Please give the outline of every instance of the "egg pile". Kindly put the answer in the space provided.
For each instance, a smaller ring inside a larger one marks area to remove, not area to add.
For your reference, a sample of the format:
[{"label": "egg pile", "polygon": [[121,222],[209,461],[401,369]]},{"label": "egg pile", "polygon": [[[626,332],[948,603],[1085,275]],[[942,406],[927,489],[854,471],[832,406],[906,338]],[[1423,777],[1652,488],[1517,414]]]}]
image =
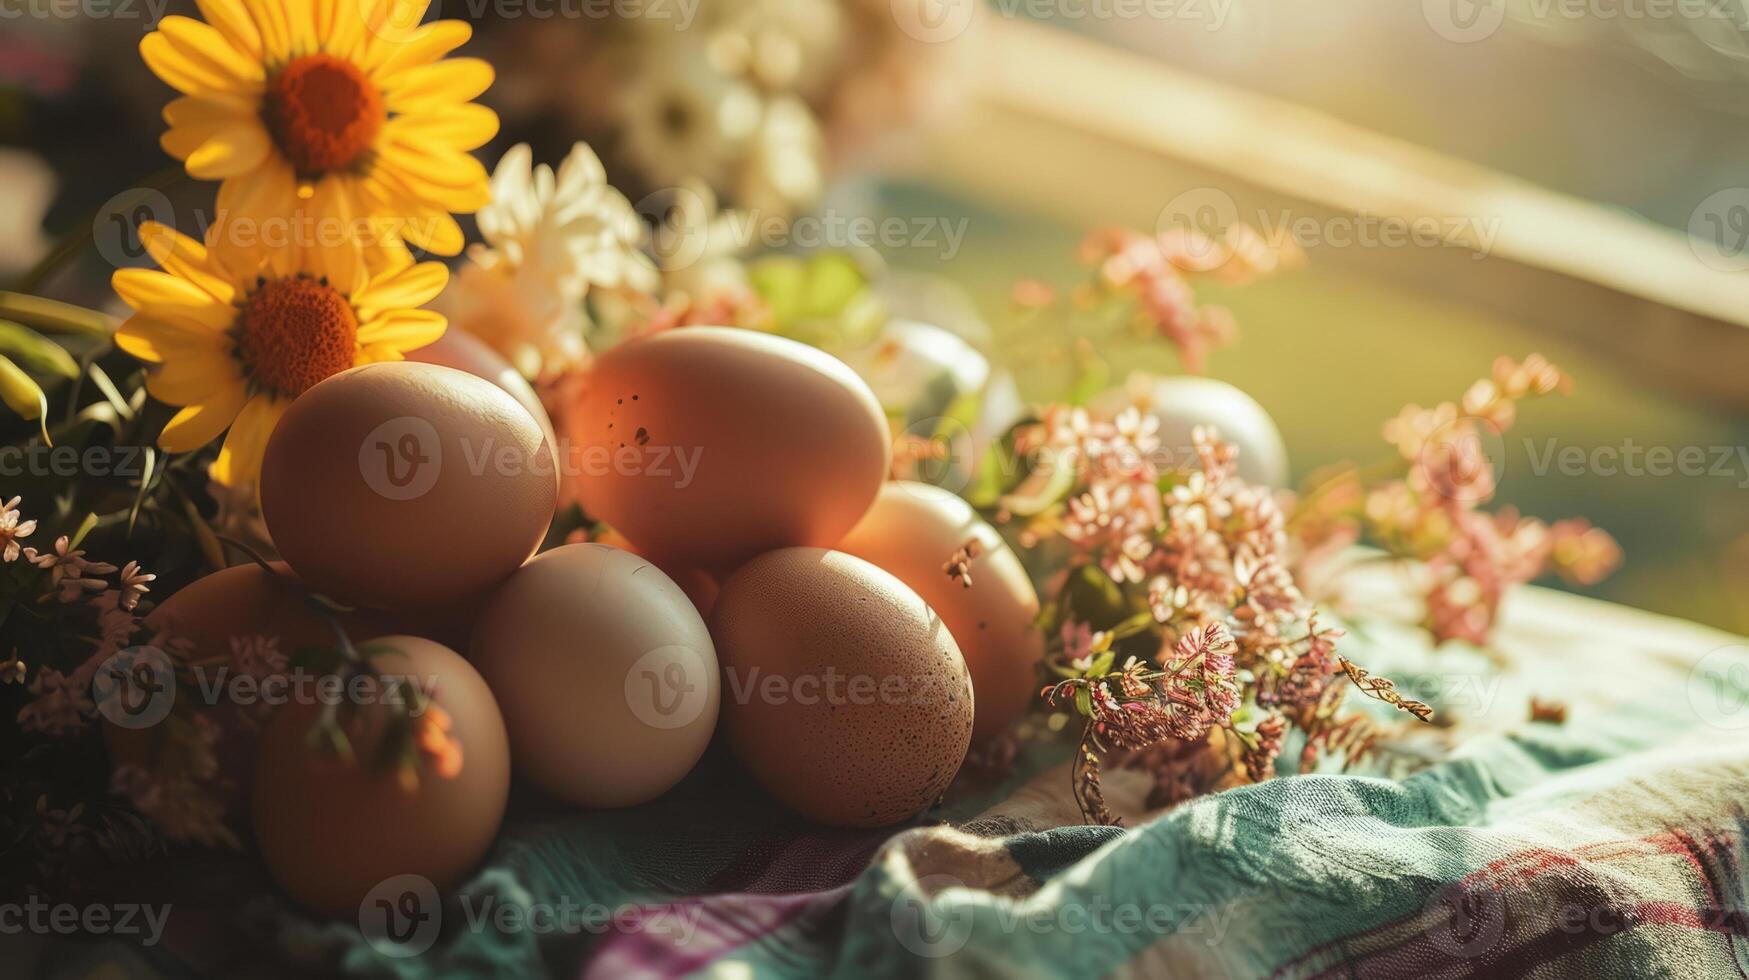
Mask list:
[{"label": "egg pile", "polygon": [[[465,757],[457,778],[423,778],[410,793],[390,774],[343,767],[302,738],[314,718],[309,708],[281,708],[262,731],[252,783],[253,827],[267,866],[288,894],[316,912],[348,915],[373,885],[394,874],[423,874],[441,888],[455,886],[489,849],[505,810],[511,773],[552,797],[582,807],[623,807],[653,800],[687,776],[718,731],[746,771],[778,801],[803,816],[836,827],[876,827],[910,819],[933,805],[954,778],[972,742],[1002,734],[1028,704],[1042,647],[1033,586],[1004,541],[958,496],[923,484],[889,482],[891,436],[886,414],[867,383],[842,362],[810,346],[753,331],[696,326],[626,342],[598,357],[557,438],[539,406],[503,377],[491,355],[457,341],[427,360],[358,366],[317,384],[288,407],[264,453],[260,499],[267,530],[285,563],[276,575],[252,565],[224,570],[174,595],[155,612],[221,658],[226,636],[271,632],[293,647],[319,641],[325,624],[297,601],[294,580],[350,608],[342,617],[351,638],[390,666],[426,677]],[[537,551],[557,507],[572,502],[612,529],[594,541]],[[385,726],[366,711],[355,751],[368,753]]]}]

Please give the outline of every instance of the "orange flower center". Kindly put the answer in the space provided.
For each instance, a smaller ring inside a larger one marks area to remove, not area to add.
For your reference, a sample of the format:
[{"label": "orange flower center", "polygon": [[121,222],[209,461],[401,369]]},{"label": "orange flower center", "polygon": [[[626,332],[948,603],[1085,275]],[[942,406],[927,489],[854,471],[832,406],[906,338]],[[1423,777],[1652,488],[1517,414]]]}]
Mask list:
[{"label": "orange flower center", "polygon": [[301,177],[309,178],[354,167],[367,152],[388,117],[381,95],[357,67],[349,61],[327,54],[313,54],[296,57],[268,81],[263,113],[264,121],[279,148]]},{"label": "orange flower center", "polygon": [[276,392],[294,397],[322,380],[352,366],[356,356],[358,321],[349,301],[323,281],[300,277],[263,282],[249,297],[238,320],[239,352],[253,381]]}]

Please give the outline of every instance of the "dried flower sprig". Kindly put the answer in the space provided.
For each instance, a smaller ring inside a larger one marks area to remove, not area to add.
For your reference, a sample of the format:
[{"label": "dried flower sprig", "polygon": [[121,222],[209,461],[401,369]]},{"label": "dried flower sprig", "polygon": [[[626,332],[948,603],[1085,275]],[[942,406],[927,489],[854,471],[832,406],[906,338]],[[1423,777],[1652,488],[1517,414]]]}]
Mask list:
[{"label": "dried flower sprig", "polygon": [[959,582],[963,588],[970,589],[973,585],[970,568],[972,563],[980,554],[981,546],[977,538],[969,538],[951,554],[948,560],[943,566],[943,572],[951,579]]},{"label": "dried flower sprig", "polygon": [[1482,510],[1496,495],[1496,461],[1489,456],[1487,438],[1504,433],[1517,419],[1520,402],[1570,390],[1571,378],[1538,354],[1519,362],[1503,357],[1496,361],[1490,375],[1472,384],[1458,403],[1446,402],[1429,409],[1411,404],[1383,426],[1383,437],[1396,448],[1399,456],[1380,479],[1348,466],[1317,475],[1300,497],[1289,520],[1306,566],[1363,537],[1395,556],[1423,561],[1430,573],[1424,624],[1437,641],[1462,640],[1485,646],[1507,590],[1553,571],[1574,584],[1594,584],[1619,566],[1622,553],[1612,537],[1579,518],[1548,525],[1508,507],[1492,513]]},{"label": "dried flower sprig", "polygon": [[[1396,693],[1390,682],[1351,670],[1334,649],[1342,631],[1322,625],[1289,571],[1286,520],[1270,491],[1244,483],[1235,473],[1238,449],[1204,428],[1194,432],[1195,459],[1177,469],[1161,470],[1155,421],[1130,409],[1113,417],[1057,404],[1013,433],[1012,443],[1029,463],[990,508],[996,519],[1020,523],[1020,540],[1030,547],[1051,539],[1068,552],[1068,568],[1040,618],[1056,637],[1046,661],[1054,680],[1040,692],[1046,703],[1085,719],[1072,779],[1085,818],[1102,823],[1115,820],[1104,800],[1098,769],[1109,754],[1124,754],[1155,777],[1151,801],[1169,803],[1204,790],[1233,772],[1255,781],[1269,776],[1290,724],[1311,736],[1339,725],[1333,682],[1347,677],[1381,700]],[[1426,721],[1426,706],[1399,696],[1394,702]],[[1226,757],[1206,766],[1193,758],[1199,753]]]}]

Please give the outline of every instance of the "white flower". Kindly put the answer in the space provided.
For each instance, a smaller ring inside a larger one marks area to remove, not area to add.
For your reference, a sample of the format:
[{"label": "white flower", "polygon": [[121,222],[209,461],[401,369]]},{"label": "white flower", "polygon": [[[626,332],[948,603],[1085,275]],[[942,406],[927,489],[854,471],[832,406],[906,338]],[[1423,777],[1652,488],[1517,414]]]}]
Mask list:
[{"label": "white flower", "polygon": [[639,58],[639,73],[627,83],[620,100],[623,153],[651,185],[675,186],[693,176],[715,187],[722,187],[745,157],[762,113],[757,90],[716,70],[703,45],[677,40]]},{"label": "white flower", "polygon": [[669,194],[653,237],[658,265],[662,274],[664,291],[679,293],[703,304],[720,295],[745,293],[751,290],[745,267],[738,257],[748,251],[757,235],[756,216],[745,212],[719,210],[717,198],[710,188],[699,181],[688,181]]},{"label": "white flower", "polygon": [[777,97],[765,105],[736,188],[738,203],[759,213],[789,214],[813,202],[821,193],[824,178],[822,170],[824,142],[813,114],[801,100],[793,97]]},{"label": "white flower", "polygon": [[530,148],[522,143],[508,151],[498,164],[491,181],[493,201],[476,216],[485,243],[469,249],[469,262],[453,279],[437,304],[455,326],[482,338],[529,378],[551,375],[585,360],[583,300],[591,288],[651,291],[657,286],[655,266],[643,253],[644,226],[626,198],[607,183],[604,167],[588,145],[577,143],[556,172],[545,164],[533,166]]},{"label": "white flower", "polygon": [[491,179],[492,203],[479,211],[476,219],[486,244],[469,250],[472,260],[486,269],[507,264],[519,272],[559,285],[561,294],[581,296],[588,287],[651,289],[655,283],[654,267],[642,251],[644,225],[625,197],[606,182],[606,172],[593,150],[579,141],[555,173],[547,164],[532,166],[532,152],[526,143],[513,147],[502,157]]}]

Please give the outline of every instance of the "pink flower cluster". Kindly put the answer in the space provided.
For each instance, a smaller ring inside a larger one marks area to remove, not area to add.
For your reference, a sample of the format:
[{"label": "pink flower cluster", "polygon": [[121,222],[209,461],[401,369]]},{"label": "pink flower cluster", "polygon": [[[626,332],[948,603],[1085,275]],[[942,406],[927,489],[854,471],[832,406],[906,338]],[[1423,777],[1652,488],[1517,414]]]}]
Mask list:
[{"label": "pink flower cluster", "polygon": [[[1362,530],[1392,553],[1424,562],[1431,577],[1426,596],[1425,625],[1438,641],[1461,640],[1480,645],[1487,643],[1507,591],[1552,571],[1577,584],[1593,584],[1620,564],[1620,549],[1609,535],[1579,518],[1548,524],[1507,507],[1492,513],[1482,509],[1497,493],[1495,463],[1489,445],[1515,423],[1520,401],[1570,389],[1570,378],[1538,354],[1521,361],[1498,358],[1489,377],[1475,382],[1458,403],[1442,403],[1429,409],[1411,404],[1383,427],[1383,438],[1395,446],[1407,473],[1366,488],[1352,471],[1340,473],[1308,495],[1293,519],[1308,546],[1332,539],[1352,540]],[[1358,512],[1344,515],[1359,500]]]},{"label": "pink flower cluster", "polygon": [[[1058,637],[1048,666],[1059,678],[1043,694],[1052,705],[1070,704],[1087,719],[1076,790],[1091,818],[1105,820],[1095,769],[1104,751],[1121,750],[1177,761],[1182,753],[1149,751],[1163,743],[1196,743],[1222,729],[1232,765],[1257,779],[1267,774],[1289,724],[1307,729],[1331,722],[1341,690],[1330,683],[1345,673],[1345,661],[1334,653],[1338,630],[1321,628],[1289,569],[1287,523],[1273,493],[1236,477],[1237,448],[1205,429],[1195,431],[1196,462],[1183,469],[1161,470],[1155,421],[1131,410],[1107,419],[1078,408],[1053,406],[1015,436],[1034,466],[1007,500],[1009,517],[1025,502],[1030,512],[1020,540],[1031,547],[1053,539],[1068,549],[1067,569],[1058,576],[1047,617],[1056,616]],[[1112,609],[1083,609],[1089,572],[1109,583],[1094,589]],[[1060,500],[1039,507],[1046,487],[1059,487]],[[1184,775],[1176,769],[1158,776],[1172,781]],[[1065,489],[1062,472],[1074,474]]]},{"label": "pink flower cluster", "polygon": [[1205,276],[1227,284],[1239,285],[1299,263],[1304,257],[1292,240],[1269,242],[1248,226],[1235,223],[1218,239],[1191,229],[1177,228],[1152,236],[1117,227],[1095,229],[1083,241],[1079,249],[1082,261],[1097,268],[1096,288],[1107,292],[1131,296],[1137,304],[1137,321],[1171,342],[1178,350],[1188,372],[1203,373],[1209,352],[1231,345],[1239,333],[1231,313],[1223,307],[1199,304],[1191,284],[1192,277]]}]

